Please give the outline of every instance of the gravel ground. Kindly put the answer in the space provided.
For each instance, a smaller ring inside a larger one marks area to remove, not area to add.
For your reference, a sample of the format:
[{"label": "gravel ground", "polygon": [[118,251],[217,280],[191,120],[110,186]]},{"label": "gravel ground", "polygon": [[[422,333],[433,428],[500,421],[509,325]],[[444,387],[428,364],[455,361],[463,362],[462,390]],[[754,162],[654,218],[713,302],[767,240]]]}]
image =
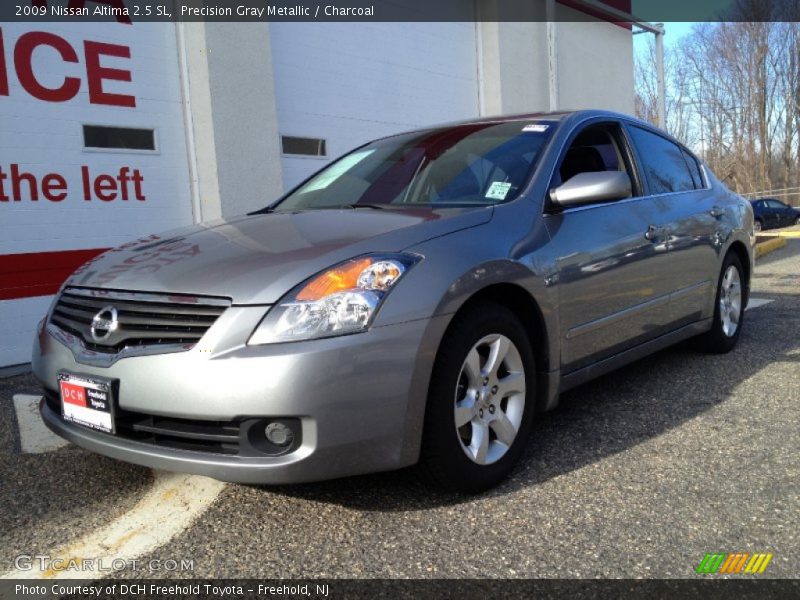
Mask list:
[{"label": "gravel ground", "polygon": [[[490,493],[466,498],[435,493],[421,486],[411,470],[302,486],[265,488],[229,484],[213,506],[194,525],[148,558],[192,558],[196,577],[690,577],[707,551],[773,552],[774,557],[763,577],[796,577],[799,571],[800,455],[800,241],[790,240],[787,247],[763,258],[758,265],[752,295],[774,301],[748,312],[739,347],[726,357],[697,353],[689,343],[669,349],[565,394],[559,409],[538,418],[528,449],[512,479]],[[125,509],[147,483],[146,471],[71,450],[62,450],[43,461],[15,456],[2,465],[3,485],[0,520],[3,556],[34,542],[40,546],[74,527],[78,519],[101,521]],[[7,422],[0,430],[5,444],[10,442]],[[3,391],[2,408],[7,411],[7,391]],[[15,378],[23,388],[31,380]]]}]

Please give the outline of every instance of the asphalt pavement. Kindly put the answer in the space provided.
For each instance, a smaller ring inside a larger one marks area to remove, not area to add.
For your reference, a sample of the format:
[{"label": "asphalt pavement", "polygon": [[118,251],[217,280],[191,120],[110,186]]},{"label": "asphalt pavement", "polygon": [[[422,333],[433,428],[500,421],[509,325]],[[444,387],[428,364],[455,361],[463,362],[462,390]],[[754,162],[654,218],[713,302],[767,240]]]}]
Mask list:
[{"label": "asphalt pavement", "polygon": [[[486,494],[465,498],[431,491],[418,482],[413,469],[309,485],[274,488],[228,484],[191,525],[141,560],[192,559],[194,577],[550,577],[691,578],[706,552],[769,552],[774,556],[762,577],[796,578],[800,572],[800,306],[800,240],[790,239],[786,247],[759,259],[753,281],[753,297],[771,301],[747,311],[739,347],[724,357],[701,354],[688,342],[659,353],[565,394],[557,411],[540,416],[520,465],[510,480]],[[0,380],[0,441],[6,459],[0,462],[0,562],[7,571],[18,554],[39,552],[73,540],[133,509],[153,485],[151,472],[69,447],[39,454],[22,454],[11,395],[36,391],[30,375]],[[190,573],[175,571],[148,572],[125,569],[113,577],[185,577]]]},{"label": "asphalt pavement", "polygon": [[0,380],[0,489],[0,574],[13,566],[13,557],[23,554],[39,554],[78,538],[130,509],[152,479],[152,472],[146,469],[122,463],[69,446],[51,452],[30,454],[21,451],[20,435],[13,402],[13,395],[39,393],[38,385],[30,374]]}]

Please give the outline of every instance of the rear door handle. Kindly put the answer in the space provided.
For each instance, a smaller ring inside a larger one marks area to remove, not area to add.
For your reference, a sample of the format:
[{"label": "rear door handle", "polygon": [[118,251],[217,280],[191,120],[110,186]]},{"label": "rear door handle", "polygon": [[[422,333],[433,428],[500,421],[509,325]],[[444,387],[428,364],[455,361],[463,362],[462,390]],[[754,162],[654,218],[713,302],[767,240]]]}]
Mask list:
[{"label": "rear door handle", "polygon": [[718,218],[722,217],[725,213],[724,214],[724,209],[719,206],[714,206],[709,210],[709,214],[713,217]]}]

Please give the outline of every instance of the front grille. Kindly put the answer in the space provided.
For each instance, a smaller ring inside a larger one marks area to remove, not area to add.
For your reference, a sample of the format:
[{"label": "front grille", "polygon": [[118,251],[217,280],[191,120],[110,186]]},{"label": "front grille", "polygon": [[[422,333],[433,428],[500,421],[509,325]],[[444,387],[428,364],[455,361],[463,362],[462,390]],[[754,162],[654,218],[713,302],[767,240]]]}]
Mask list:
[{"label": "front grille", "polygon": [[187,450],[193,450],[218,454],[239,455],[240,422],[199,421],[119,411],[115,418],[118,436],[129,439],[159,446]]},{"label": "front grille", "polygon": [[[50,322],[61,329],[81,339],[87,348],[96,352],[116,353],[128,347],[163,345],[186,345],[187,349],[197,343],[205,333],[230,304],[227,299],[126,292],[117,292],[85,288],[65,288],[53,309]],[[117,312],[117,327],[105,336],[92,335],[92,320],[102,312],[104,318],[109,316],[111,307]]]},{"label": "front grille", "polygon": [[[118,406],[115,415],[116,436],[123,438],[153,445],[185,450],[190,450],[229,455],[236,455],[240,453],[239,442],[240,437],[241,421],[203,421],[151,415],[122,410]],[[45,400],[51,410],[57,414],[61,414],[60,396],[52,390],[45,390]]]},{"label": "front grille", "polygon": [[[299,419],[268,419],[255,417],[234,419],[229,421],[188,419],[147,414],[124,410],[116,406],[114,420],[116,428],[116,437],[160,447],[223,455],[244,457],[261,456],[278,456],[295,450],[301,444],[301,428]],[[267,422],[280,421],[286,424],[294,431],[295,439],[291,446],[279,447],[271,445],[262,435]],[[58,393],[49,389],[44,389],[45,404],[57,415],[61,416],[61,401]],[[109,435],[100,433],[93,432],[98,435]]]}]

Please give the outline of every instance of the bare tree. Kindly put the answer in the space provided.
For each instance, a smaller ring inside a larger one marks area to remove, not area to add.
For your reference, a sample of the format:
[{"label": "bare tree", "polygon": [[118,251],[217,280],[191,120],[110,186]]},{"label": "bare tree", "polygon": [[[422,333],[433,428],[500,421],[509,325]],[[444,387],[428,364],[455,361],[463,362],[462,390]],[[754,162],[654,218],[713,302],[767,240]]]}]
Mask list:
[{"label": "bare tree", "polygon": [[[667,88],[665,108],[666,129],[689,145],[694,142],[695,132],[689,127],[690,121],[691,103],[688,99],[685,89],[688,84],[688,71],[679,60],[679,54],[665,48],[664,63],[665,78],[670,84]],[[635,63],[635,78],[637,85],[635,97],[636,112],[638,116],[655,124],[658,117],[658,87],[655,68],[655,48],[654,39],[650,38],[644,57],[637,57]]]},{"label": "bare tree", "polygon": [[[797,3],[766,3],[753,0],[737,0],[732,21],[699,25],[679,43],[669,48],[665,58],[665,69],[667,82],[666,129],[699,152],[712,169],[736,191],[748,194],[769,193],[800,204],[800,142],[800,27]],[[654,49],[651,44],[648,52],[636,60],[636,110],[640,117],[655,122],[657,97],[654,73]],[[776,190],[783,190],[782,194],[770,193]]]}]

